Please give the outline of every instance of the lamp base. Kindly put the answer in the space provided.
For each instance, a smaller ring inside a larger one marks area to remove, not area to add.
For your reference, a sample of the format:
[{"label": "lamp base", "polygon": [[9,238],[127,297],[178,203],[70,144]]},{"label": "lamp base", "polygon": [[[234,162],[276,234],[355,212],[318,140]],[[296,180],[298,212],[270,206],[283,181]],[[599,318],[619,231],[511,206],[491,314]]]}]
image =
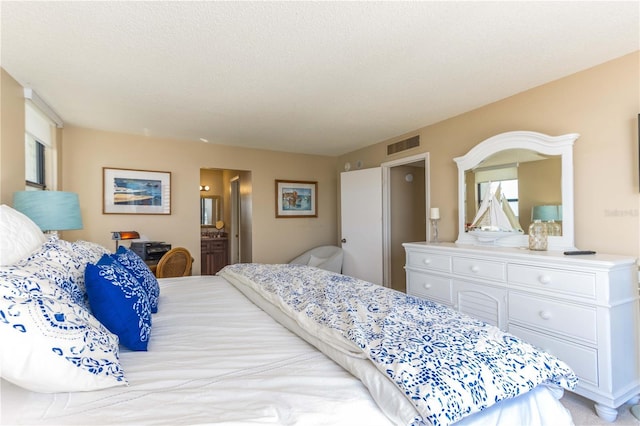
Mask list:
[{"label": "lamp base", "polygon": [[437,243],[439,242],[438,233],[438,223],[439,219],[430,219],[432,227],[432,237],[431,242],[433,243]]}]

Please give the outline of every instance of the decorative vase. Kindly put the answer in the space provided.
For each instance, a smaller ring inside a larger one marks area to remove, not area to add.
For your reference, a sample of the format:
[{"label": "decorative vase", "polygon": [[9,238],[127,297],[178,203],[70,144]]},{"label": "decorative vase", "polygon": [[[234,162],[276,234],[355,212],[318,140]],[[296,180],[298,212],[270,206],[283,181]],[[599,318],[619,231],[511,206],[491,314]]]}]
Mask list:
[{"label": "decorative vase", "polygon": [[529,240],[529,249],[531,250],[542,251],[547,250],[548,244],[548,237],[547,224],[542,222],[539,220],[535,220],[529,227],[529,232],[528,236]]}]

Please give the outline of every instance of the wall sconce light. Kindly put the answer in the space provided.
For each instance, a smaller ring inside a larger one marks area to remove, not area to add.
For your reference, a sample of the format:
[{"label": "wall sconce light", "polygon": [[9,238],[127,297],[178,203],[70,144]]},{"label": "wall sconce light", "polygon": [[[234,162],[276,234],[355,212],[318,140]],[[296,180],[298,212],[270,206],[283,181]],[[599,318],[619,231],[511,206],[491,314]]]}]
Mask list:
[{"label": "wall sconce light", "polygon": [[120,240],[139,239],[140,237],[139,233],[136,231],[114,231],[116,232],[112,232],[112,240],[116,240],[116,252],[118,249]]},{"label": "wall sconce light", "polygon": [[209,191],[210,187],[207,185],[200,185],[200,191]]}]

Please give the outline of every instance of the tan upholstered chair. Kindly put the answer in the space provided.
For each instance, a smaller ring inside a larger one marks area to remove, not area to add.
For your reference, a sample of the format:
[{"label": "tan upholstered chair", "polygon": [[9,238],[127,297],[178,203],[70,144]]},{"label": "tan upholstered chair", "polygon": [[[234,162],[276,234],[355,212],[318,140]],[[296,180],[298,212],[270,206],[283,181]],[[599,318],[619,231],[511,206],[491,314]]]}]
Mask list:
[{"label": "tan upholstered chair", "polygon": [[193,259],[188,250],[182,247],[176,247],[164,254],[158,263],[156,269],[156,276],[159,278],[174,277],[187,276],[191,275]]}]

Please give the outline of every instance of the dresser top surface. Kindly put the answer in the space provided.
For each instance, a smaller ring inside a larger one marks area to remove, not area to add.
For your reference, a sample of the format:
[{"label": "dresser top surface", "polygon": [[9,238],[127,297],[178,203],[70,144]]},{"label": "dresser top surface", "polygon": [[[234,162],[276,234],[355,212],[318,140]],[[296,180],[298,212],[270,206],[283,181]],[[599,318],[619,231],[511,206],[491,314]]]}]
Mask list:
[{"label": "dresser top surface", "polygon": [[592,255],[566,255],[561,251],[534,251],[527,248],[459,244],[448,242],[435,243],[423,242],[412,242],[410,243],[403,243],[404,248],[432,249],[448,253],[448,254],[487,255],[505,259],[514,259],[561,262],[574,263],[572,262],[588,264],[619,265],[636,264],[637,259],[630,256],[597,253]]}]

